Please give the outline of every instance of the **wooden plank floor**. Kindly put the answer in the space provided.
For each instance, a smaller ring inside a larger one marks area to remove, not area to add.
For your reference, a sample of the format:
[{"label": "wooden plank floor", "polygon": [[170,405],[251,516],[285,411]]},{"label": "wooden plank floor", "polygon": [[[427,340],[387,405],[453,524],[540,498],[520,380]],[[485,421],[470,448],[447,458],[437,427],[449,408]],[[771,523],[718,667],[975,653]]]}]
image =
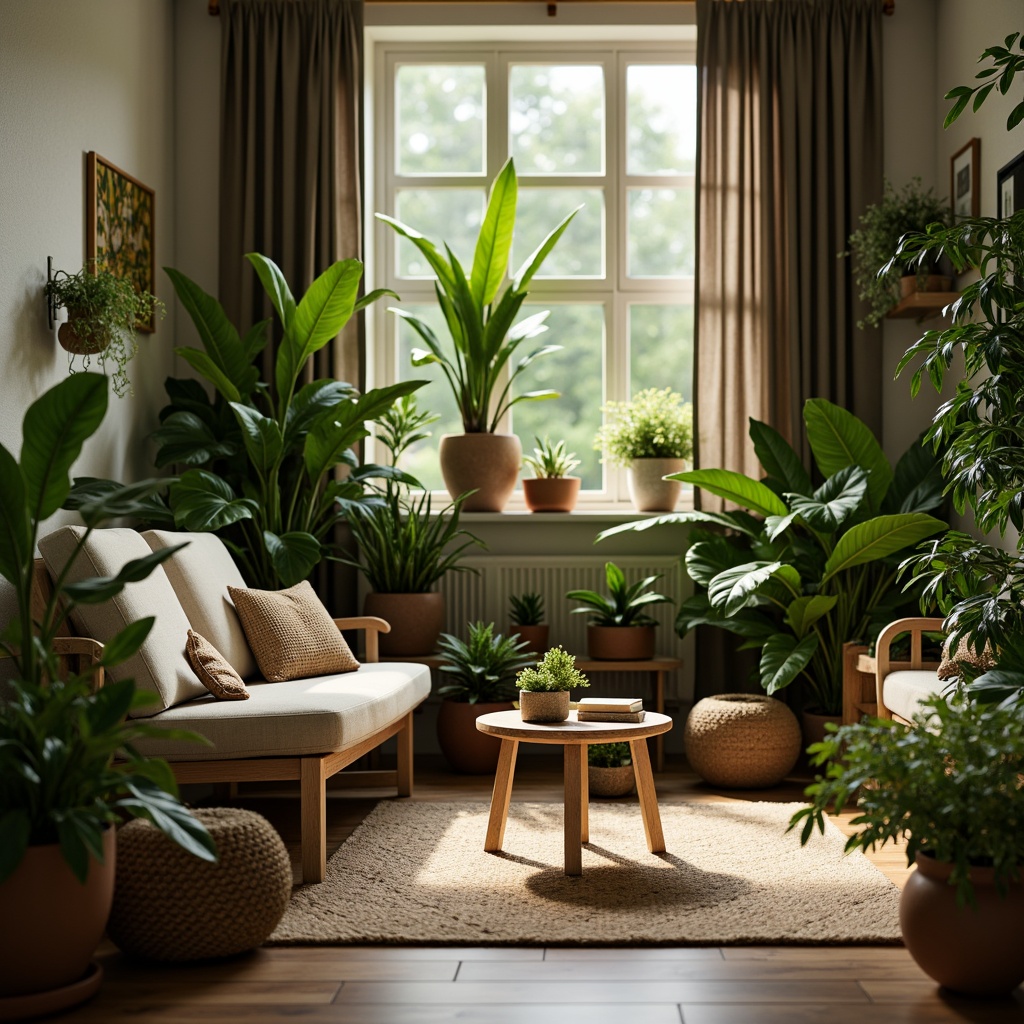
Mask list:
[{"label": "wooden plank floor", "polygon": [[[889,947],[564,948],[326,947],[263,949],[224,962],[175,966],[137,964],[106,944],[99,951],[107,976],[100,994],[89,1004],[51,1019],[86,1024],[132,1020],[179,1024],[281,1024],[288,1021],[310,1024],[730,1024],[861,1024],[868,1021],[922,1024],[1024,1022],[1024,989],[1001,1001],[969,1000],[944,993],[918,969],[904,949]],[[790,780],[773,790],[745,793],[715,791],[703,785],[681,763],[655,776],[660,801],[800,800],[804,781]],[[416,801],[489,800],[491,779],[455,776],[426,759],[417,765]],[[298,878],[299,803],[287,790],[243,792],[238,802],[267,816],[283,834]],[[528,758],[517,769],[514,800],[562,801],[562,769],[559,759]],[[329,855],[349,834],[377,802],[374,792],[334,791],[328,802]],[[908,874],[902,851],[887,849],[870,857],[889,878],[901,885]],[[836,822],[849,832],[851,812]]]}]

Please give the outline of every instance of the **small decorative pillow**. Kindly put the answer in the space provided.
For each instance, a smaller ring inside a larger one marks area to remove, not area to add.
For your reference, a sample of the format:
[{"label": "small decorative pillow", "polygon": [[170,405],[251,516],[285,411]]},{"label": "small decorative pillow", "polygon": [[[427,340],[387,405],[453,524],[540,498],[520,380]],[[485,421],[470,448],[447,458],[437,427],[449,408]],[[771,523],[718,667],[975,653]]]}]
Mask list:
[{"label": "small decorative pillow", "polygon": [[984,672],[995,667],[995,661],[990,644],[986,643],[980,654],[976,651],[969,638],[965,636],[960,639],[955,653],[951,655],[949,651],[949,640],[943,646],[942,658],[937,673],[938,679],[943,681],[961,677],[961,664],[973,667],[978,672]]},{"label": "small decorative pillow", "polygon": [[218,699],[227,700],[240,700],[249,699],[250,695],[241,677],[213,645],[201,635],[189,629],[185,651],[189,662],[198,677],[208,691]]},{"label": "small decorative pillow", "polygon": [[275,592],[227,587],[240,619],[250,647],[265,680],[272,682],[354,671],[361,665],[356,659],[324,606],[306,580],[286,590]]}]

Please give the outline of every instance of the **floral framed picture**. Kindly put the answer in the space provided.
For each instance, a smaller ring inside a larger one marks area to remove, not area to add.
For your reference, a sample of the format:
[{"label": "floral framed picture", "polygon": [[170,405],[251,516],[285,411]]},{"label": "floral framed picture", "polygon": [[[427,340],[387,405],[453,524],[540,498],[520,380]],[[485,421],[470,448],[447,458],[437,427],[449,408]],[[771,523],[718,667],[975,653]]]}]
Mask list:
[{"label": "floral framed picture", "polygon": [[[86,258],[101,263],[114,274],[131,279],[137,289],[155,294],[155,192],[141,182],[92,151],[87,154],[87,183]],[[137,325],[137,329],[151,334],[155,329],[155,319]]]},{"label": "floral framed picture", "polygon": [[976,218],[980,216],[980,139],[973,138],[953,155],[950,162],[950,193],[955,223],[967,218]]}]

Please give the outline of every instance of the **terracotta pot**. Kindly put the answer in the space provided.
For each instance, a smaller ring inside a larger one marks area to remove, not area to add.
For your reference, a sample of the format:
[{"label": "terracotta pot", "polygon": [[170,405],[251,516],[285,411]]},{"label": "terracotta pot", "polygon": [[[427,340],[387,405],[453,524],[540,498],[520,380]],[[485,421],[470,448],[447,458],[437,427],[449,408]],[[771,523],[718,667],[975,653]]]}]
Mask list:
[{"label": "terracotta pot", "polygon": [[588,657],[595,660],[648,660],[653,658],[655,649],[655,625],[637,626],[602,626],[590,625],[587,630],[588,650]]},{"label": "terracotta pot", "polygon": [[626,766],[610,767],[588,766],[588,789],[591,796],[604,797],[618,797],[628,795],[634,788],[635,783],[634,770],[630,764]]},{"label": "terracotta pot", "polygon": [[919,277],[915,275],[907,275],[900,278],[900,296],[905,298],[917,292],[949,292],[952,286],[952,278],[948,276],[930,274]]},{"label": "terracotta pot", "polygon": [[842,725],[842,715],[828,715],[810,712],[805,710],[801,712],[801,727],[804,749],[814,743],[822,742],[826,735],[826,724],[831,722],[837,725]]},{"label": "terracotta pot", "polygon": [[85,977],[92,956],[103,935],[112,906],[116,861],[115,828],[107,827],[103,837],[104,864],[91,859],[85,885],[78,881],[64,860],[58,844],[30,846],[21,862],[10,877],[0,885],[0,905],[4,922],[0,929],[0,997],[14,997],[47,992],[75,984]]},{"label": "terracotta pot", "polygon": [[513,709],[512,702],[481,703],[471,704],[444,698],[440,707],[437,722],[437,737],[443,753],[455,771],[465,774],[493,774],[497,767],[500,748],[500,739],[480,732],[475,725],[476,719],[485,714]]},{"label": "terracotta pot", "polygon": [[77,318],[69,313],[69,320],[61,324],[58,330],[58,340],[61,346],[69,353],[83,355],[93,355],[105,350],[109,347],[111,340],[109,333],[91,335],[87,340],[80,337],[75,328]]},{"label": "terracotta pot", "polygon": [[504,434],[474,433],[442,435],[439,447],[440,464],[446,487],[453,499],[470,490],[476,491],[462,506],[463,511],[501,512],[512,493],[518,479],[522,456],[521,442],[517,436]]},{"label": "terracotta pot", "polygon": [[549,630],[549,625],[545,624],[523,625],[512,624],[509,628],[509,635],[518,634],[521,640],[529,644],[528,652],[542,656],[548,650]]},{"label": "terracotta pot", "polygon": [[1008,994],[1024,980],[1024,882],[1013,883],[1006,898],[1000,895],[993,882],[993,871],[989,868],[972,868],[970,874],[978,906],[957,907],[956,888],[948,884],[952,866],[918,852],[916,856],[917,868],[908,879],[900,900],[900,922],[905,944],[916,962],[926,973],[942,985],[955,991],[981,995]]},{"label": "terracotta pot", "polygon": [[639,511],[655,511],[668,512],[674,510],[682,488],[681,482],[664,480],[663,476],[684,471],[685,460],[677,458],[648,458],[633,460],[627,473],[629,494],[635,508]]},{"label": "terracotta pot", "polygon": [[404,594],[387,594],[374,592],[366,595],[364,603],[364,614],[378,616],[388,622],[391,627],[391,632],[379,635],[380,655],[388,657],[416,657],[429,656],[435,652],[439,636],[445,626],[445,607],[444,596],[439,592]]},{"label": "terracotta pot", "polygon": [[538,478],[524,479],[523,484],[524,499],[528,509],[532,512],[571,512],[576,504],[581,484],[581,477],[563,477],[561,478]]},{"label": "terracotta pot", "polygon": [[525,691],[521,690],[519,696],[520,710],[522,721],[527,722],[562,722],[567,720],[569,713],[569,691]]}]

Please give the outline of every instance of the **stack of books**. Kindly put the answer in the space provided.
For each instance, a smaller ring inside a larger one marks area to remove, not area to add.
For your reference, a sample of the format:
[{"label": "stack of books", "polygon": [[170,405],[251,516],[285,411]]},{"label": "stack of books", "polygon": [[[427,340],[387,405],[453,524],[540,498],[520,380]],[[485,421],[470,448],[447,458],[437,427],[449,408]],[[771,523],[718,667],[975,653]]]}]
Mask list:
[{"label": "stack of books", "polygon": [[641,698],[604,698],[586,697],[578,701],[577,721],[637,723],[642,722],[644,718],[643,702]]}]

